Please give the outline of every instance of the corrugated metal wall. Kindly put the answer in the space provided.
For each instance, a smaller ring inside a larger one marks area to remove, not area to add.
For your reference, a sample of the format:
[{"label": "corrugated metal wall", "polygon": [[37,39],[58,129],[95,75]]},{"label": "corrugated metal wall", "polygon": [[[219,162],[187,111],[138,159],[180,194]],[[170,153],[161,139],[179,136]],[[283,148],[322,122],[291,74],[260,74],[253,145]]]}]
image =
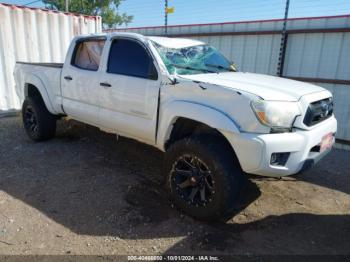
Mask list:
[{"label": "corrugated metal wall", "polygon": [[0,110],[19,109],[20,107],[19,101],[15,92],[14,84],[13,72],[16,61],[35,62],[63,62],[69,44],[72,38],[78,34],[83,34],[101,32],[101,17],[85,16],[39,9],[33,8],[26,8],[12,5],[0,4]]},{"label": "corrugated metal wall", "polygon": [[[316,18],[289,19],[287,24],[288,36],[283,75],[287,77],[301,77],[310,82],[323,86],[333,93],[335,100],[335,112],[339,125],[337,138],[343,140],[350,141],[350,15],[346,16],[340,16]],[[276,75],[281,36],[282,20],[270,20],[266,21],[236,22],[213,24],[172,26],[168,27],[168,35],[175,37],[186,37],[201,40],[215,46],[238,65],[238,70]],[[137,28],[117,29],[123,31],[135,32],[147,35],[164,35],[164,27],[145,27]]]},{"label": "corrugated metal wall", "polygon": [[256,35],[234,36],[217,36],[219,37],[209,36],[191,37],[209,44],[219,49],[227,57],[233,61],[238,67],[240,71],[258,72],[261,73],[274,75],[277,71],[278,54],[275,50],[279,50],[281,37],[277,35]]}]

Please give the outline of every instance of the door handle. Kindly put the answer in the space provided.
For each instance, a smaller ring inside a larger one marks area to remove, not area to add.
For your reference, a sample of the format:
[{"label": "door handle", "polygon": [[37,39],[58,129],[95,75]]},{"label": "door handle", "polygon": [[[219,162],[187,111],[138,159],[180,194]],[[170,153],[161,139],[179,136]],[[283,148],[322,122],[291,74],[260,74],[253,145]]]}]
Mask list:
[{"label": "door handle", "polygon": [[111,87],[111,84],[107,83],[100,83],[100,86],[102,86],[106,88]]},{"label": "door handle", "polygon": [[65,79],[69,81],[74,79],[70,76],[64,76],[64,80]]}]

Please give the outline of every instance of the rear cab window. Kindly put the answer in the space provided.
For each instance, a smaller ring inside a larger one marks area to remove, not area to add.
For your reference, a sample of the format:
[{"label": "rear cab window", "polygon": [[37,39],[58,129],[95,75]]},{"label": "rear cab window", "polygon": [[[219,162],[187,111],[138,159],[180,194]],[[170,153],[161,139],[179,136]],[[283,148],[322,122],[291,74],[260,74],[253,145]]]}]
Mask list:
[{"label": "rear cab window", "polygon": [[105,39],[87,39],[85,40],[79,41],[76,45],[74,50],[71,62],[72,65],[81,69],[95,71],[97,71],[99,67],[101,61],[101,57],[104,45],[105,45]]}]

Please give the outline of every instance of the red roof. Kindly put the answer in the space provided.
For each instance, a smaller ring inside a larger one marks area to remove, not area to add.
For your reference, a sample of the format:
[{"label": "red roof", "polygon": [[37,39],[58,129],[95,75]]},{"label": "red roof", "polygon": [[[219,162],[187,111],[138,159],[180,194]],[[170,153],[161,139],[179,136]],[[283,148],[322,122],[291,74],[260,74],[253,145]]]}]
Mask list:
[{"label": "red roof", "polygon": [[13,9],[25,9],[36,10],[40,10],[46,12],[59,13],[72,16],[82,16],[89,19],[100,19],[100,16],[97,16],[85,15],[77,13],[65,12],[54,10],[42,8],[32,7],[17,5],[6,3],[0,3],[0,5],[6,6]]}]

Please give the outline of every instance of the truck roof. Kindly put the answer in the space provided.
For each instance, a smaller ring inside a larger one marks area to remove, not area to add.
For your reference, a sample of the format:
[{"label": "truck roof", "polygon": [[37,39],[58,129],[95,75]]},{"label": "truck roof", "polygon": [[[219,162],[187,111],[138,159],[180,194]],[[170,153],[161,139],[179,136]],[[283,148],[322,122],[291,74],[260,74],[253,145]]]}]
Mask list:
[{"label": "truck roof", "polygon": [[171,48],[181,48],[198,45],[203,45],[204,43],[200,41],[190,39],[182,38],[176,38],[164,37],[152,36],[148,36],[147,38],[154,42],[155,42],[160,45],[163,46]]},{"label": "truck roof", "polygon": [[200,41],[191,39],[181,38],[162,37],[158,36],[145,36],[137,33],[127,32],[114,32],[112,33],[108,33],[94,34],[84,35],[78,36],[78,38],[93,37],[104,37],[102,36],[108,37],[125,36],[141,40],[143,40],[147,39],[152,41],[162,46],[170,48],[181,48],[198,45],[202,45],[205,43]]}]

